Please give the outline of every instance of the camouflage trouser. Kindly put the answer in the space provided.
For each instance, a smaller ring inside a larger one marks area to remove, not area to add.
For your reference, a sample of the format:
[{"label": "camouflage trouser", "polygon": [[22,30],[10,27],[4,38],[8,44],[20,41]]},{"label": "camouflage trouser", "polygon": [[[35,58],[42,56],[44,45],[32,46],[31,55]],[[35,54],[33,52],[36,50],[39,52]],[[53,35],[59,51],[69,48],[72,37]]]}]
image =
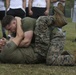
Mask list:
[{"label": "camouflage trouser", "polygon": [[34,33],[35,33],[35,52],[37,52],[37,53],[45,58],[48,50],[49,49],[50,41],[50,32],[49,25],[53,24],[52,23],[52,20],[53,18],[47,16],[45,17],[46,16],[42,16],[38,18],[36,22],[36,25]]},{"label": "camouflage trouser", "polygon": [[65,37],[64,32],[60,31],[62,30],[58,28],[54,28],[52,32],[52,34],[49,48],[47,53],[46,62],[47,65],[74,65],[74,60],[75,62],[74,56],[68,52],[63,50],[64,49]]},{"label": "camouflage trouser", "polygon": [[[41,18],[40,16],[36,22],[35,33],[35,49],[34,49],[36,53],[37,53],[46,60],[46,64],[51,65],[64,65],[64,64],[60,62],[61,60],[59,62],[59,57],[63,57],[59,55],[61,55],[62,54],[64,47],[65,36],[62,31],[63,30],[57,27],[53,26],[52,27],[52,22],[53,18],[50,16],[41,16]],[[42,61],[42,58],[38,58],[41,59]]]}]

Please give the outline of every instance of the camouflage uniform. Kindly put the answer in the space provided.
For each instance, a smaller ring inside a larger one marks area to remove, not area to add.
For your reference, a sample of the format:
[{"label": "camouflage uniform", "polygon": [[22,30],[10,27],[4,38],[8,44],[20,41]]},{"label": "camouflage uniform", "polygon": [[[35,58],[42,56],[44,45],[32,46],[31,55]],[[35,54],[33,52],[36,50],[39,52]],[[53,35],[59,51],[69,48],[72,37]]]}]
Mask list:
[{"label": "camouflage uniform", "polygon": [[[64,51],[64,47],[66,36],[64,34],[64,32],[63,32],[58,28],[55,27],[53,30],[51,35],[53,36],[51,36],[52,40],[51,38],[49,49],[47,53],[46,62],[47,65],[63,65],[61,66],[66,65],[74,65],[75,63],[75,59],[73,55],[66,51]],[[57,30],[56,31],[56,29],[57,29]]]},{"label": "camouflage uniform", "polygon": [[[52,18],[47,16],[48,17],[43,16],[41,17],[39,17],[36,22],[36,25],[34,33],[35,35],[35,50],[34,48],[35,52],[36,52],[42,56],[45,57],[47,53],[50,43],[50,30],[49,26],[52,22]],[[48,20],[49,20],[49,21],[48,22]],[[47,27],[47,25],[48,25],[48,26]]]},{"label": "camouflage uniform", "polygon": [[[67,52],[63,52],[64,44],[65,36],[61,30],[56,26],[54,22],[54,18],[51,16],[42,16],[37,19],[34,33],[35,35],[35,45],[34,47],[30,46],[26,48],[17,48],[17,46],[12,42],[11,41],[8,45],[7,43],[6,45],[2,51],[1,50],[0,57],[0,61],[7,63],[7,62],[10,63],[37,63],[46,61],[46,64],[49,65],[70,65],[74,64],[73,62],[74,60],[72,55],[71,55]],[[35,21],[31,21],[34,23],[30,23],[26,25],[33,24],[34,24]],[[55,13],[59,13],[61,12],[57,12]],[[57,15],[60,16],[62,15]],[[63,21],[62,19],[61,22]],[[27,27],[29,28],[28,25]],[[62,16],[61,18],[63,18]]]},{"label": "camouflage uniform", "polygon": [[[34,51],[39,55],[39,60],[43,60],[41,61],[46,60],[46,64],[49,65],[66,65],[71,64],[73,63],[69,61],[73,60],[71,56],[69,56],[65,57],[69,60],[64,61],[64,56],[61,55],[63,51],[64,47],[65,35],[64,34],[58,27],[54,26],[53,21],[53,17],[51,16],[42,16],[38,18],[36,22],[36,25],[34,33],[35,33],[35,47]],[[61,62],[62,60],[63,62],[64,63]],[[70,62],[67,62],[68,61]],[[65,63],[66,62],[68,63]]]}]

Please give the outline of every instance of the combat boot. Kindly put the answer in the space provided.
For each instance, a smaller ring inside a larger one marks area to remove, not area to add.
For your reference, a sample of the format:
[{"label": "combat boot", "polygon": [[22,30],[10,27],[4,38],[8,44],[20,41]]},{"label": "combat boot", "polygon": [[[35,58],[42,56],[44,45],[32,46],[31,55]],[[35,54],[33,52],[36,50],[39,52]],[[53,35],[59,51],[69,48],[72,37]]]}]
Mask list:
[{"label": "combat boot", "polygon": [[[73,55],[66,51],[63,51],[62,53],[58,55],[55,53],[54,55],[50,56],[51,57],[49,58],[47,59],[50,60],[45,63],[48,65],[52,65],[61,66],[74,66],[75,64],[75,59]],[[51,58],[51,62],[50,59]]]},{"label": "combat boot", "polygon": [[62,54],[58,56],[57,61],[58,65],[65,66],[74,66],[75,64],[75,59],[74,55],[73,55],[70,53],[66,51],[64,51],[61,53]]},{"label": "combat boot", "polygon": [[60,27],[60,28],[66,25],[67,23],[66,19],[63,13],[56,7],[54,9],[55,12],[54,17],[55,26]]},{"label": "combat boot", "polygon": [[59,2],[57,7],[64,15],[64,7],[62,3],[60,2]]}]

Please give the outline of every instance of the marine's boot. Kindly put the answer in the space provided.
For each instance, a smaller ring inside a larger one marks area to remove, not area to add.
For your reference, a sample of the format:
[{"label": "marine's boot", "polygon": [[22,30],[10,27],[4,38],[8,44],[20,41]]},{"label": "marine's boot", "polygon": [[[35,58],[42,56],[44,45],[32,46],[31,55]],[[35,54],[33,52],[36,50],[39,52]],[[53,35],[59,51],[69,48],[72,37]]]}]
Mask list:
[{"label": "marine's boot", "polygon": [[63,13],[56,7],[54,9],[55,13],[54,16],[55,24],[56,26],[61,28],[62,27],[66,25],[67,23],[66,19]]},{"label": "marine's boot", "polygon": [[57,64],[58,64],[62,66],[71,66],[75,65],[75,60],[74,56],[70,53],[66,51],[63,51],[61,55],[58,56],[57,60]]},{"label": "marine's boot", "polygon": [[57,7],[64,15],[64,7],[62,3],[60,2],[59,2]]}]

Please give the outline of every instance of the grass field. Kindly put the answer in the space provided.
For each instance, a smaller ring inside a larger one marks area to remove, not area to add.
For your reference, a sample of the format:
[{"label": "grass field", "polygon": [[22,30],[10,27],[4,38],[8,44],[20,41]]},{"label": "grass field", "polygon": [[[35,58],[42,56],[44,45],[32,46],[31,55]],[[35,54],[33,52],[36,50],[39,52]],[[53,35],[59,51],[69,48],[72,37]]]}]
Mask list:
[{"label": "grass field", "polygon": [[[47,66],[44,64],[32,64],[28,65],[24,64],[0,64],[0,75],[76,75],[76,66]],[[64,28],[63,26],[63,31],[66,31],[66,37],[65,46],[64,50],[67,50],[71,52],[72,54],[75,49],[76,51],[76,42],[73,42],[73,41],[76,37],[76,31],[75,24],[71,22],[71,19],[68,19],[68,26],[67,24]]]}]

